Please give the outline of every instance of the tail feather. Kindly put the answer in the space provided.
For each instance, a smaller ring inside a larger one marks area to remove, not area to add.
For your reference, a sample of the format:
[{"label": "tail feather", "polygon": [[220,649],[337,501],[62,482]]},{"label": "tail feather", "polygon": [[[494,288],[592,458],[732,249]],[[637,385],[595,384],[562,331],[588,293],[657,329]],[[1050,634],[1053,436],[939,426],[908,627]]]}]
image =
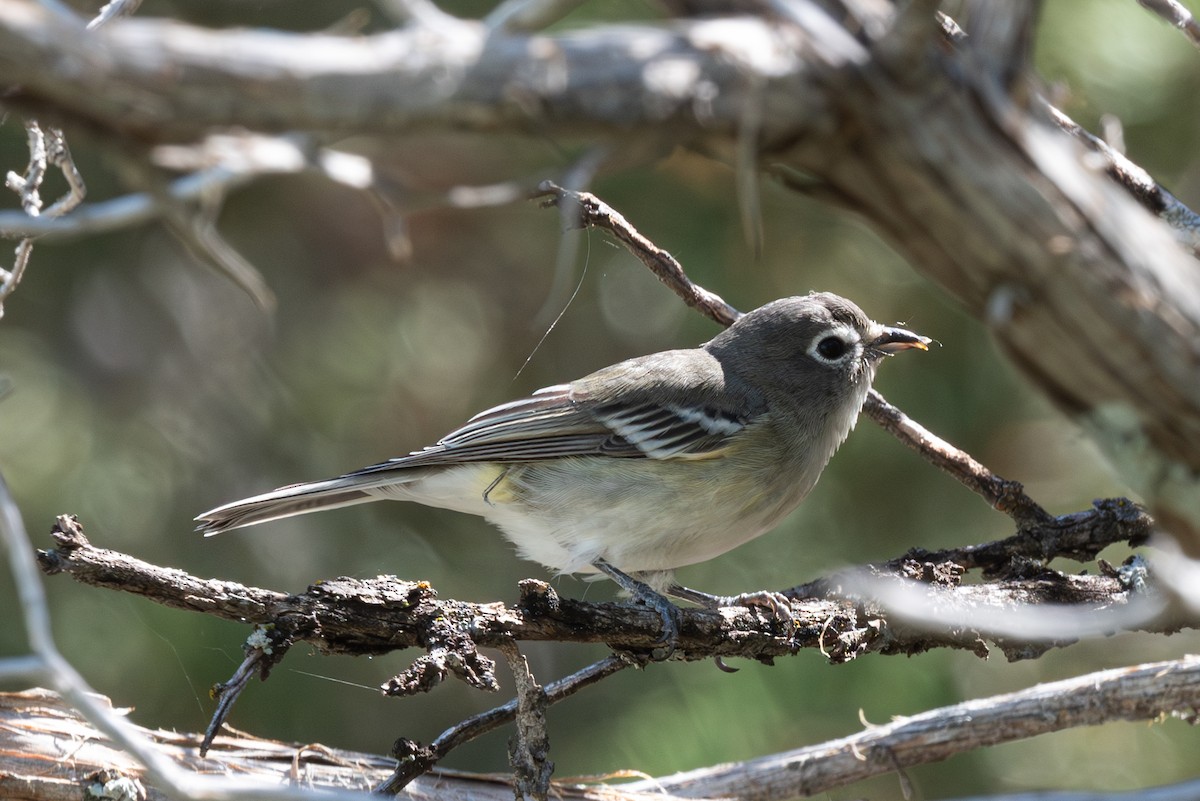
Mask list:
[{"label": "tail feather", "polygon": [[344,480],[336,480],[294,485],[218,507],[196,517],[197,530],[208,537],[230,530],[281,519],[317,510],[331,509],[376,500],[379,496],[368,493],[362,488]]}]

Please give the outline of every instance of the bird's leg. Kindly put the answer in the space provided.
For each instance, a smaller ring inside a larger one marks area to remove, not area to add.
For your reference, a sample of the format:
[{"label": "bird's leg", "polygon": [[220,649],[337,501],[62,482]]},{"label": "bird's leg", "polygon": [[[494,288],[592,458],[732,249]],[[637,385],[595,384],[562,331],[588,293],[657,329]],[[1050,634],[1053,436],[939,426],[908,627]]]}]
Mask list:
[{"label": "bird's leg", "polygon": [[731,596],[719,596],[688,588],[678,584],[672,584],[666,589],[669,595],[709,609],[715,609],[727,606],[757,607],[763,609],[771,619],[793,623],[791,601],[782,593],[763,590]]},{"label": "bird's leg", "polygon": [[618,569],[603,559],[598,559],[592,564],[595,568],[606,575],[632,596],[634,600],[658,612],[662,620],[663,630],[658,642],[666,646],[668,652],[660,659],[667,659],[675,649],[679,638],[681,619],[681,610],[665,596],[656,591],[646,583]]}]

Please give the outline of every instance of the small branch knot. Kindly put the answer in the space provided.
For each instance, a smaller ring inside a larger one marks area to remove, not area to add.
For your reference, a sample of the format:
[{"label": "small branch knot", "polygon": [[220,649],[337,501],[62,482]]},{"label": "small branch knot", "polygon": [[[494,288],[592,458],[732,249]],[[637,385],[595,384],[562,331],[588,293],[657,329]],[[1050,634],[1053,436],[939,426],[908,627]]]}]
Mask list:
[{"label": "small branch knot", "polygon": [[520,597],[518,603],[518,607],[527,614],[537,618],[554,616],[561,608],[561,600],[558,594],[549,583],[535,579],[527,578],[519,582]]}]

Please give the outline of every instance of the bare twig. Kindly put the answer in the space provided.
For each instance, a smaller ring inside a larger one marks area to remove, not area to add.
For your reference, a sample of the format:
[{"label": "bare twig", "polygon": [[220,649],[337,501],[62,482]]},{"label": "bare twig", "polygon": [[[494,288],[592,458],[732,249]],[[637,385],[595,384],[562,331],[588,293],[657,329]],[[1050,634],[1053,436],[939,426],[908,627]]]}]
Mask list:
[{"label": "bare twig", "polygon": [[[72,159],[62,132],[54,128],[43,130],[36,120],[28,120],[25,124],[30,155],[29,163],[23,176],[10,171],[4,184],[20,196],[24,216],[31,219],[61,217],[79,205],[86,193],[83,179]],[[13,293],[23,277],[32,254],[33,240],[27,237],[21,240],[16,248],[13,268],[9,270],[0,269],[0,316],[2,316],[4,301]],[[45,178],[47,167],[52,165],[60,170],[68,184],[68,192],[44,211],[41,188]]]},{"label": "bare twig", "polygon": [[[567,231],[578,230],[577,208],[573,203],[559,205],[559,214],[564,233],[559,238],[554,263],[553,279],[541,307],[534,316],[533,328],[545,331],[542,337],[527,358],[528,363],[558,323],[577,293],[580,285],[574,278],[581,237],[568,235]],[[562,183],[570,190],[583,191],[590,186],[597,172],[610,153],[606,147],[594,147],[589,149],[572,163],[562,176]]]},{"label": "bare twig", "polygon": [[166,191],[155,191],[155,195],[160,202],[168,204],[163,216],[168,228],[194,257],[225,275],[244,291],[261,310],[270,312],[275,306],[275,295],[259,271],[219,233],[212,218],[208,215],[197,215],[177,206]]},{"label": "bare twig", "polygon": [[1200,252],[1200,216],[1152,178],[1147,172],[1105,141],[1082,128],[1063,112],[1043,100],[1044,108],[1054,123],[1081,142],[1101,160],[1106,173],[1125,189],[1148,210],[1169,224],[1180,240],[1195,252]]},{"label": "bare twig", "polygon": [[[1175,701],[1182,716],[1190,721],[1200,684],[1194,658],[1087,675],[1014,694],[945,707],[870,728],[852,736],[787,753],[708,770],[630,783],[589,787],[555,782],[555,797],[596,801],[658,801],[731,795],[755,801],[781,801],[807,792],[817,794],[860,779],[913,765],[932,763],[994,741],[987,734],[1009,741],[1104,721],[1104,704],[1113,704],[1122,718],[1157,723]],[[32,691],[0,695],[0,749],[12,770],[0,770],[0,796],[18,796],[32,787],[58,791],[99,770],[116,767],[138,776],[137,766],[109,748],[104,737],[49,691]],[[370,754],[301,746],[229,733],[218,738],[208,759],[198,759],[195,734],[143,729],[130,727],[190,772],[238,774],[276,784],[289,780],[325,790],[383,781],[395,760]],[[511,801],[512,787],[491,777],[454,772],[437,772],[416,779],[401,797],[407,801],[438,798],[472,798],[481,801]],[[1188,801],[1196,797],[1197,782],[1128,793],[1082,793],[999,796],[1004,801]],[[280,786],[272,798],[364,798],[346,793],[314,795]],[[166,801],[163,787],[148,786],[151,801]],[[210,791],[201,796],[210,799],[233,799]],[[752,782],[761,775],[770,783],[760,787]],[[738,775],[746,776],[745,784],[737,785]]]},{"label": "bare twig", "polygon": [[[1135,503],[1124,498],[1096,500],[1090,510],[1061,515],[1046,524],[1019,531],[1011,537],[993,542],[932,551],[915,547],[899,558],[866,567],[869,573],[903,575],[909,564],[928,565],[953,565],[963,569],[982,569],[986,577],[1011,570],[1015,560],[1029,559],[1044,563],[1059,556],[1084,563],[1093,560],[1109,545],[1119,541],[1135,547],[1145,544],[1153,532],[1154,519]],[[823,597],[835,590],[837,579],[826,577],[786,590],[783,594],[795,599]]]},{"label": "bare twig", "polygon": [[[313,795],[302,788],[281,786],[273,779],[266,781],[213,776],[198,776],[178,766],[147,736],[124,717],[113,712],[110,705],[95,692],[59,651],[53,639],[47,603],[23,521],[4,481],[0,476],[0,538],[7,550],[32,654],[11,660],[0,660],[0,674],[17,677],[16,668],[29,671],[25,677],[31,681],[47,683],[96,729],[128,755],[131,765],[149,781],[174,797],[203,797],[219,801],[238,799],[275,799],[293,801],[308,801]],[[362,798],[360,794],[341,790],[325,794],[321,797],[349,801]]]},{"label": "bare twig", "polygon": [[994,794],[957,799],[957,801],[1194,801],[1200,797],[1200,778],[1170,785],[1121,791],[1114,790],[1048,791],[1030,791],[1007,794]]},{"label": "bare twig", "polygon": [[954,477],[967,487],[984,498],[992,507],[1009,515],[1022,528],[1046,525],[1053,520],[1052,516],[1025,494],[1021,483],[1001,478],[966,453],[930,432],[887,401],[872,388],[864,405],[864,413],[889,433],[921,455],[928,461]]},{"label": "bare twig", "polygon": [[244,644],[245,658],[229,680],[215,685],[210,693],[218,702],[199,747],[201,757],[207,753],[238,698],[245,689],[253,676],[261,675],[265,678],[271,667],[280,661],[288,649],[287,642],[276,642],[264,628],[257,627]]},{"label": "bare twig", "polygon": [[[872,420],[934,465],[947,472],[988,501],[993,507],[1010,515],[1020,527],[1049,524],[1053,518],[1023,492],[1022,484],[1000,478],[970,456],[925,429],[883,398],[877,391],[871,390],[863,410]],[[579,227],[596,227],[608,231],[687,304],[723,325],[730,325],[741,314],[718,296],[692,283],[677,260],[638,232],[623,216],[593,195],[564,188],[545,180],[534,197],[548,198],[547,203],[569,209]]]},{"label": "bare twig", "polygon": [[[96,775],[103,771],[140,782],[148,801],[286,799],[301,801],[378,801],[380,794],[366,795],[370,785],[385,781],[395,766],[395,758],[328,747],[282,742],[228,730],[218,737],[206,759],[199,756],[196,746],[201,734],[140,727],[130,723],[129,727],[190,776],[199,777],[183,790],[158,784],[144,774],[139,765],[56,694],[47,690],[31,690],[18,693],[0,693],[0,798],[58,799],[129,798],[133,795],[88,793]],[[417,778],[399,796],[404,801],[467,799],[474,801],[513,801],[512,786],[494,777],[436,770]],[[568,801],[676,801],[671,795],[625,792],[618,786],[584,786],[555,782],[554,796]],[[217,776],[240,776],[243,788],[253,782],[256,789],[242,796],[223,789],[232,783]],[[97,695],[97,702],[111,710],[109,700]]]},{"label": "bare twig", "polygon": [[642,235],[615,210],[592,194],[563,188],[550,181],[543,181],[533,198],[545,198],[547,206],[566,206],[577,226],[582,228],[595,227],[607,230],[689,306],[698,310],[722,325],[731,325],[741,313],[715,294],[692,283],[675,258]]},{"label": "bare twig", "polygon": [[[0,237],[34,237],[57,241],[130,227],[159,216],[159,205],[149,193],[135,193],[105,201],[81,205],[75,213],[66,218],[50,219],[45,217],[29,218],[15,212],[0,212]],[[213,184],[219,184],[225,192],[253,179],[258,173],[233,173],[223,167],[215,168],[184,176],[172,182],[170,190],[181,202],[195,201],[201,195],[210,191]]]},{"label": "bare twig", "polygon": [[46,132],[46,156],[48,163],[58,168],[61,172],[68,185],[68,192],[42,212],[40,216],[55,218],[65,215],[77,208],[86,196],[86,187],[82,176],[74,162],[62,131],[56,128],[48,128]]},{"label": "bare twig", "polygon": [[1185,34],[1190,42],[1196,47],[1200,47],[1200,26],[1189,10],[1176,0],[1138,0],[1139,4]]},{"label": "bare twig", "polygon": [[1200,659],[1188,656],[1178,660],[1098,672],[1007,694],[941,708],[873,727],[847,738],[733,765],[705,769],[626,785],[633,790],[661,789],[667,792],[696,797],[736,796],[742,801],[773,801],[820,794],[840,786],[902,768],[944,760],[954,754],[1050,732],[1120,720],[1154,720],[1164,715],[1178,714],[1194,719],[1200,680]]},{"label": "bare twig", "polygon": [[[1147,209],[1167,223],[1176,231],[1177,238],[1192,249],[1194,253],[1200,253],[1200,216],[1152,178],[1147,171],[1125,156],[1121,150],[1086,130],[1045,98],[1038,95],[1035,99],[1058,127],[1078,140],[1101,160],[1106,173]],[[1200,27],[1188,11],[1173,0],[1138,0],[1139,3],[1185,32],[1194,43],[1200,44]],[[964,47],[970,38],[953,19],[939,11],[937,16],[945,41],[957,47]]]},{"label": "bare twig", "polygon": [[172,192],[169,180],[150,165],[146,153],[127,142],[110,139],[110,152],[119,157],[121,170],[131,183],[148,192],[159,206],[163,220],[167,227],[194,257],[226,276],[246,292],[258,307],[266,312],[274,308],[275,301],[274,294],[258,270],[221,236],[215,223],[224,196],[215,191],[199,196],[200,205],[197,209],[181,202]]},{"label": "bare twig", "polygon": [[514,641],[500,645],[499,649],[508,662],[513,675],[516,692],[516,730],[509,744],[510,762],[514,775],[514,792],[517,799],[532,799],[536,801],[547,801],[554,764],[548,758],[550,744],[546,726],[545,710],[549,705],[548,696],[542,687],[537,684],[525,658]]},{"label": "bare twig", "polygon": [[24,214],[33,217],[39,216],[43,204],[40,195],[40,189],[44,179],[48,162],[45,136],[36,120],[30,120],[25,123],[29,153],[29,162],[23,176],[11,171],[6,175],[5,186],[19,195]]},{"label": "bare twig", "polygon": [[[427,747],[407,740],[398,741],[396,757],[400,761],[394,774],[374,790],[381,794],[396,794],[416,777],[426,772],[455,748],[515,719],[519,700],[514,699],[505,704],[467,719],[446,730]],[[548,704],[554,704],[634,663],[615,655],[610,656],[546,686],[544,692]]]},{"label": "bare twig", "polygon": [[15,290],[24,276],[32,254],[33,240],[27,238],[20,241],[14,251],[14,262],[11,270],[4,270],[0,267],[0,317],[4,311],[3,303]]}]

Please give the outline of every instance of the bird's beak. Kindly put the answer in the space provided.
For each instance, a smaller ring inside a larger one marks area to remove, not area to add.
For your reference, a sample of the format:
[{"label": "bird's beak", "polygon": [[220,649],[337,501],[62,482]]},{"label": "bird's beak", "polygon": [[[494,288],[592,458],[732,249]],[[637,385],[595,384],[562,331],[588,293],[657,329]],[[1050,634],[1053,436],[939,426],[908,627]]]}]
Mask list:
[{"label": "bird's beak", "polygon": [[890,327],[884,327],[879,335],[868,344],[870,348],[886,355],[892,355],[903,350],[914,348],[927,351],[931,339],[914,333],[905,329]]}]

